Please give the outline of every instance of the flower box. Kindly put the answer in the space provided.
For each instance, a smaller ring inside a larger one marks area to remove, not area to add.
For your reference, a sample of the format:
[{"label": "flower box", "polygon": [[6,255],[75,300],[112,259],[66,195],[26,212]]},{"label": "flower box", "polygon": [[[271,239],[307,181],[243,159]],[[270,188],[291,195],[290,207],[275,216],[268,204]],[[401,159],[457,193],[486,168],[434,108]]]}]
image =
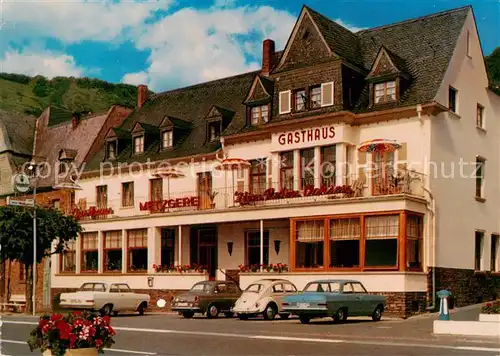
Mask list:
[{"label": "flower box", "polygon": [[480,314],[479,317],[479,321],[486,322],[495,322],[500,323],[500,314]]},{"label": "flower box", "polygon": [[[98,352],[96,348],[83,348],[81,349],[69,349],[65,351],[64,356],[97,356]],[[53,356],[53,355],[50,349],[44,351],[42,355],[45,356]]]}]

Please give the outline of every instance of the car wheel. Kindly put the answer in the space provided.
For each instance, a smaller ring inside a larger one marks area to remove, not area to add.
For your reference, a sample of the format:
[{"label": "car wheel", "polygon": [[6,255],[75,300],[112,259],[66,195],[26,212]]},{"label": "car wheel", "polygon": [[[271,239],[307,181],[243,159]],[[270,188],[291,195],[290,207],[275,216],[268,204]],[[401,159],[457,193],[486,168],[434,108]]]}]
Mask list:
[{"label": "car wheel", "polygon": [[194,316],[194,312],[190,311],[184,311],[186,312],[182,312],[182,316],[187,319],[189,319],[193,317]]},{"label": "car wheel", "polygon": [[339,308],[335,314],[334,318],[335,322],[344,322],[346,321],[348,316],[347,311],[346,309],[340,308],[340,310]]},{"label": "car wheel", "polygon": [[310,317],[306,315],[299,315],[299,319],[302,324],[309,324],[310,322]]},{"label": "car wheel", "polygon": [[226,316],[224,317],[229,318],[233,318],[234,314],[233,312],[227,312],[223,314]]},{"label": "car wheel", "polygon": [[272,304],[268,304],[263,313],[263,316],[265,320],[273,320],[275,317],[277,313],[277,311],[275,305]]},{"label": "car wheel", "polygon": [[286,313],[281,313],[283,314],[279,314],[281,319],[286,320],[290,317],[290,314]]},{"label": "car wheel", "polygon": [[111,316],[111,315],[113,311],[113,306],[111,304],[107,304],[103,306],[103,307],[100,311],[101,315],[106,316]]},{"label": "car wheel", "polygon": [[239,314],[237,315],[240,320],[248,320],[249,316],[248,318],[248,315],[244,314]]},{"label": "car wheel", "polygon": [[146,307],[144,304],[142,304],[138,307],[138,311],[139,315],[144,315]]},{"label": "car wheel", "polygon": [[375,321],[380,321],[382,316],[382,310],[381,306],[377,306],[374,311],[372,315],[372,320]]},{"label": "car wheel", "polygon": [[214,304],[210,304],[207,310],[207,317],[210,318],[217,318],[219,314],[219,311],[216,305]]}]

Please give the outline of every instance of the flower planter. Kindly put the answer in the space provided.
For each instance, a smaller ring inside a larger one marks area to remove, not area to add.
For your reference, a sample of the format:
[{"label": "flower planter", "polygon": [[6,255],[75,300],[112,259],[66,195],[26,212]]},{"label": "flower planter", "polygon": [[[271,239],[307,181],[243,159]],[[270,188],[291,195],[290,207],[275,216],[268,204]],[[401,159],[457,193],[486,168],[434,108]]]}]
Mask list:
[{"label": "flower planter", "polygon": [[500,323],[500,314],[479,314],[479,321],[486,322],[495,322]]},{"label": "flower planter", "polygon": [[[96,348],[83,348],[79,349],[67,349],[64,355],[67,356],[97,356],[98,352]],[[51,356],[53,355],[51,351],[52,350],[45,350],[42,355],[45,356]]]}]

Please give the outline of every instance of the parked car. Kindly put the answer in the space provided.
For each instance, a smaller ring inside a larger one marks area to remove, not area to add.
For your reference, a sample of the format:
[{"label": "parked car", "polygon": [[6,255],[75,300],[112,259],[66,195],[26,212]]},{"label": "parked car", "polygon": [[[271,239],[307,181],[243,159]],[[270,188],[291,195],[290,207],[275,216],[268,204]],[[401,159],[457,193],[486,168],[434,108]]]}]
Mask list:
[{"label": "parked car", "polygon": [[281,279],[261,279],[249,285],[242,294],[240,298],[236,302],[232,310],[236,313],[240,319],[244,320],[262,314],[265,320],[273,320],[278,313],[282,319],[287,319],[290,314],[284,311],[282,307],[282,298],[286,296],[296,294],[298,291],[295,285],[289,281]]},{"label": "parked car", "polygon": [[150,296],[147,294],[142,294],[134,293],[127,283],[119,282],[88,282],[82,284],[78,291],[71,293],[62,293],[60,296],[60,307],[71,309],[82,309],[97,310],[105,315],[116,314],[125,311],[136,311],[143,315],[150,301]]},{"label": "parked car", "polygon": [[318,318],[330,316],[336,321],[341,322],[345,321],[349,315],[354,316],[371,316],[374,321],[379,321],[385,308],[386,300],[384,296],[369,294],[361,282],[353,280],[320,280],[308,283],[302,293],[292,296],[285,297],[283,301],[283,307],[286,312],[299,316],[301,323],[309,323],[312,318]]},{"label": "parked car", "polygon": [[177,311],[186,318],[192,318],[195,313],[205,314],[209,318],[216,318],[221,312],[227,317],[232,317],[233,315],[231,308],[236,300],[240,297],[241,291],[239,287],[236,283],[228,281],[205,281],[197,283],[187,292],[180,295],[173,299],[172,304],[172,310]]}]

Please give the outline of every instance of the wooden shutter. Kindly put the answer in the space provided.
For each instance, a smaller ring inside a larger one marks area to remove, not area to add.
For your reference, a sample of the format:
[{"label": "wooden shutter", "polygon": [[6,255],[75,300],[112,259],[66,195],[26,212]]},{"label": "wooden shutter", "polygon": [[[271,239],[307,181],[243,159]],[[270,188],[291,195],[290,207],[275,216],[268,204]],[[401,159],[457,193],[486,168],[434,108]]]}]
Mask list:
[{"label": "wooden shutter", "polygon": [[267,189],[272,188],[273,186],[273,177],[272,173],[273,169],[273,157],[269,157],[267,160],[266,164],[266,168],[267,172],[266,171],[267,177]]},{"label": "wooden shutter", "polygon": [[334,82],[330,82],[328,83],[322,83],[321,86],[321,105],[322,107],[326,106],[330,106],[334,104]]},{"label": "wooden shutter", "polygon": [[359,178],[362,182],[366,183],[365,167],[366,165],[366,152],[362,152],[358,151],[358,180]]},{"label": "wooden shutter", "polygon": [[291,91],[284,91],[279,93],[279,114],[283,114],[290,113],[291,111]]},{"label": "wooden shutter", "polygon": [[236,191],[241,193],[245,192],[245,171],[247,171],[243,168],[239,168],[237,169],[236,184]]},{"label": "wooden shutter", "polygon": [[398,152],[398,161],[397,168],[403,170],[407,168],[407,143],[401,143],[401,147],[402,146],[397,152]]}]

